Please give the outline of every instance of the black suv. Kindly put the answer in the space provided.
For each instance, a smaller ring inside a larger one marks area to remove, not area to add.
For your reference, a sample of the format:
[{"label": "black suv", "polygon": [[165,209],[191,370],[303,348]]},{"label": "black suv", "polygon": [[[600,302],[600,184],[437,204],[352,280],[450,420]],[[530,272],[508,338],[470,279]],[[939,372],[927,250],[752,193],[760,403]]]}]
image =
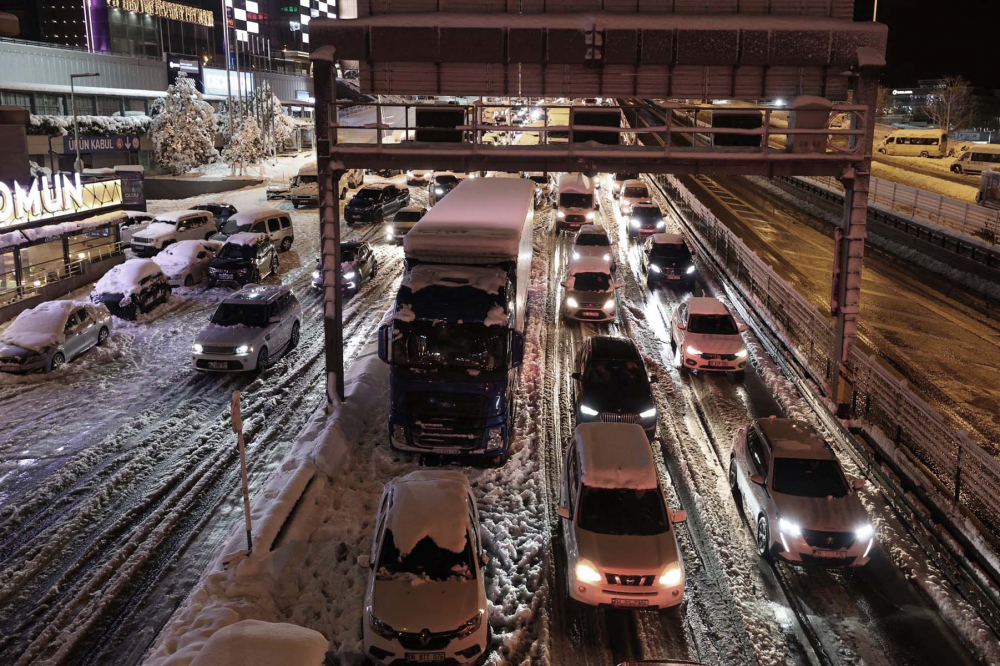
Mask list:
[{"label": "black suv", "polygon": [[[362,241],[347,241],[341,243],[341,262],[342,270],[341,291],[344,298],[349,298],[358,293],[365,282],[374,278],[378,271],[378,261],[370,244]],[[323,280],[321,258],[317,258],[317,268],[312,275],[312,288],[317,289],[323,289]]]},{"label": "black suv", "polygon": [[641,270],[646,273],[648,284],[653,285],[657,283],[674,282],[691,283],[697,276],[693,256],[682,235],[677,234],[657,233],[646,240],[641,258]]},{"label": "black suv", "polygon": [[190,210],[200,210],[210,212],[213,216],[217,228],[221,229],[231,216],[238,212],[234,206],[223,203],[208,203],[192,206]]},{"label": "black suv", "polygon": [[409,188],[401,188],[392,184],[366,185],[345,205],[344,216],[348,227],[357,224],[382,224],[385,219],[391,217],[397,210],[408,205],[410,198]]},{"label": "black suv", "polygon": [[633,240],[639,238],[645,238],[665,230],[666,224],[661,210],[654,204],[637,203],[633,206],[628,222],[628,239]]},{"label": "black suv", "polygon": [[651,390],[651,381],[656,381],[655,377],[649,377],[643,360],[633,341],[627,338],[604,336],[594,336],[586,340],[577,355],[573,375],[574,385],[574,399],[577,423],[596,422],[632,423],[641,425],[650,439],[654,437],[657,423],[656,409]]},{"label": "black suv", "polygon": [[277,251],[266,233],[239,232],[228,237],[225,243],[211,263],[208,272],[208,287],[212,288],[219,284],[230,284],[239,286],[261,282],[262,278],[276,273],[278,266]]}]

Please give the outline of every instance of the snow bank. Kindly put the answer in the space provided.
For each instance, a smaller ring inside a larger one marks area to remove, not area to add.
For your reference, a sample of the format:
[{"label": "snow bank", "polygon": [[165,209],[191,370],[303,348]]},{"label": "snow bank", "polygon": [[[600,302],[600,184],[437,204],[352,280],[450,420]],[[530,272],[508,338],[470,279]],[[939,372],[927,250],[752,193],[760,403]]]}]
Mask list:
[{"label": "snow bank", "polygon": [[244,620],[222,628],[211,636],[191,663],[191,666],[322,666],[328,643],[323,635],[313,630],[286,623],[272,623],[253,620]]},{"label": "snow bank", "polygon": [[65,341],[64,329],[69,315],[76,309],[87,305],[80,302],[64,300],[58,300],[42,303],[30,309],[21,312],[9,327],[0,334],[0,344],[15,345],[32,351],[41,352],[45,349]]},{"label": "snow bank", "polygon": [[466,522],[458,518],[468,514],[468,482],[463,473],[445,470],[417,470],[393,481],[394,497],[393,504],[396,509],[390,513],[388,528],[392,532],[394,544],[403,556],[411,552],[421,540],[428,537],[441,548],[458,554],[464,550],[467,540]]},{"label": "snow bank", "polygon": [[147,277],[163,273],[160,266],[152,260],[139,258],[129,260],[110,269],[96,284],[93,291],[94,294],[122,294],[125,299],[140,290],[140,282]]}]

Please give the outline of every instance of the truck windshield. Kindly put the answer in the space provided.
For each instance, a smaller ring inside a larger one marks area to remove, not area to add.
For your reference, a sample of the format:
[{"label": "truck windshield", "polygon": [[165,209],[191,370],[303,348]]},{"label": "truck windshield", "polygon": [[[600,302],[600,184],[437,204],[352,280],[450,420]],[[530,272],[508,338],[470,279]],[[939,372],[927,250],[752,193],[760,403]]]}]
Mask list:
[{"label": "truck windshield", "polygon": [[318,176],[314,175],[300,175],[296,177],[293,186],[301,186],[311,184],[318,184]]},{"label": "truck windshield", "polygon": [[564,208],[590,208],[593,204],[593,194],[573,193],[562,193],[560,196],[560,205]]},{"label": "truck windshield", "polygon": [[600,534],[646,536],[661,534],[669,530],[669,524],[663,499],[658,489],[630,489],[596,488],[584,485],[581,490],[578,524],[581,529]]},{"label": "truck windshield", "polygon": [[239,325],[256,328],[261,328],[265,326],[267,321],[266,316],[267,306],[262,304],[252,304],[222,303],[216,311],[211,320],[212,323],[221,326],[234,326]]},{"label": "truck windshield", "polygon": [[444,323],[431,320],[420,320],[412,322],[395,321],[392,361],[394,365],[450,370],[472,370],[490,372],[506,368],[507,328],[498,326],[488,327],[481,323]]}]

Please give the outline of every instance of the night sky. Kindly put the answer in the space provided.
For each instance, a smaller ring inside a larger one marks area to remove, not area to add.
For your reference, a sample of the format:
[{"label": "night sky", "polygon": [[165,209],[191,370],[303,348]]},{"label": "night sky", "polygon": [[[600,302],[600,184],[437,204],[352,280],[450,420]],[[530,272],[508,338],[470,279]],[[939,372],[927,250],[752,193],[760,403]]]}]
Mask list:
[{"label": "night sky", "polygon": [[[889,27],[887,65],[882,81],[890,87],[912,87],[918,79],[935,78],[949,74],[960,74],[977,87],[1000,89],[1000,58],[996,49],[1000,36],[1000,0],[878,0],[878,20]],[[874,0],[856,0],[856,20],[871,20]]]}]

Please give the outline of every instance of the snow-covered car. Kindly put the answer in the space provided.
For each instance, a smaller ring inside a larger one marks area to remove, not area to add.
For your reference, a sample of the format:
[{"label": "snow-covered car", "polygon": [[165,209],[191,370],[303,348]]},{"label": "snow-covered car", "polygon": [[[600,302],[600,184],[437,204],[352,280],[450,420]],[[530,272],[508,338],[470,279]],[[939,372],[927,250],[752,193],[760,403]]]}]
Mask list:
[{"label": "snow-covered car", "polygon": [[617,302],[615,290],[622,285],[614,282],[609,265],[600,258],[587,257],[582,258],[571,267],[568,277],[561,284],[564,289],[562,313],[565,318],[582,321],[603,322],[614,322],[617,318]]},{"label": "snow-covered car", "polygon": [[212,288],[219,284],[228,284],[240,286],[260,282],[263,278],[277,273],[278,265],[278,254],[266,233],[240,232],[228,237],[208,267],[208,286]]},{"label": "snow-covered car", "polygon": [[652,440],[656,432],[657,412],[650,384],[657,379],[648,375],[644,361],[634,342],[630,338],[605,336],[593,336],[586,339],[577,354],[573,374],[573,397],[577,423],[597,422],[636,423],[642,426],[648,438]]},{"label": "snow-covered car", "polygon": [[659,480],[650,443],[640,425],[623,423],[588,423],[577,426],[572,444],[568,447],[563,468],[560,505],[557,510],[563,530],[567,561],[568,590],[571,598],[589,605],[634,608],[668,608],[678,606],[684,598],[684,568],[673,525],[686,521],[685,511],[668,509]]},{"label": "snow-covered car", "polygon": [[426,185],[430,180],[434,172],[430,169],[417,169],[415,170],[410,170],[406,172],[406,181],[407,185]]},{"label": "snow-covered car", "polygon": [[192,358],[195,369],[204,371],[237,372],[266,369],[278,355],[294,349],[300,341],[301,306],[289,287],[282,285],[269,285],[249,284],[226,298],[219,306],[211,318],[209,325],[197,335],[192,347]]},{"label": "snow-covered car", "polygon": [[599,199],[595,194],[595,188],[593,179],[581,173],[564,173],[559,178],[555,229],[557,233],[563,230],[577,230],[583,225],[593,223],[596,219],[599,206]]},{"label": "snow-covered car", "polygon": [[[378,269],[378,261],[370,244],[362,241],[346,241],[341,244],[341,291],[345,298],[349,298],[359,292],[364,282],[369,281],[377,275]],[[312,275],[312,288],[321,289],[323,280],[321,268],[321,259],[317,259],[317,268]]]},{"label": "snow-covered car", "polygon": [[736,379],[742,379],[747,364],[748,352],[741,334],[746,329],[745,325],[738,324],[723,303],[714,297],[692,297],[675,308],[671,321],[670,339],[672,348],[681,350],[681,368],[691,370],[734,373]]},{"label": "snow-covered car", "polygon": [[641,257],[641,270],[647,275],[647,283],[652,286],[659,283],[692,282],[697,276],[696,267],[693,261],[693,254],[688,247],[682,235],[674,233],[659,233],[653,235],[646,240]]},{"label": "snow-covered car", "polygon": [[208,268],[222,244],[221,242],[200,240],[184,240],[170,245],[156,255],[153,259],[160,267],[172,287],[191,287],[206,280],[208,273]]},{"label": "snow-covered car", "polygon": [[580,229],[574,239],[571,249],[571,266],[586,258],[594,258],[605,262],[613,272],[615,268],[614,247],[606,229],[599,225],[593,224],[584,224]]},{"label": "snow-covered car", "polygon": [[864,479],[848,479],[831,447],[813,427],[802,421],[772,417],[756,420],[736,433],[730,461],[729,480],[735,499],[742,504],[749,523],[754,527],[758,554],[766,558],[777,557],[793,563],[840,567],[862,566],[868,562],[875,539],[872,523],[855,491],[864,486]]},{"label": "snow-covered car", "polygon": [[649,236],[664,231],[667,225],[661,210],[657,205],[650,203],[638,203],[633,206],[628,221],[628,238],[632,240]]},{"label": "snow-covered car", "polygon": [[369,569],[363,609],[362,628],[365,655],[378,665],[437,662],[456,665],[486,662],[490,638],[484,567],[490,560],[483,550],[476,499],[464,474],[448,470],[418,470],[396,478],[385,486],[375,522],[376,529],[370,554],[359,557],[358,564]]},{"label": "snow-covered car", "polygon": [[111,317],[104,308],[84,302],[64,300],[56,300],[42,303],[21,313],[0,335],[0,372],[16,373],[47,372],[78,356],[92,347],[104,344],[112,329]]},{"label": "snow-covered car", "polygon": [[225,224],[227,220],[238,212],[234,205],[223,203],[214,202],[212,203],[200,204],[192,206],[192,210],[200,210],[212,213],[217,228],[222,228]]},{"label": "snow-covered car", "polygon": [[630,179],[625,182],[618,197],[621,211],[623,215],[627,216],[631,215],[632,207],[639,203],[651,203],[651,195],[645,183],[640,179]]},{"label": "snow-covered car", "polygon": [[150,222],[155,218],[154,214],[141,211],[123,211],[127,218],[121,222],[120,229],[120,239],[123,245],[129,245],[133,235],[146,229]]},{"label": "snow-covered car", "polygon": [[405,236],[426,213],[427,209],[421,206],[409,206],[399,210],[395,215],[392,221],[386,228],[386,240],[398,244],[402,244]]},{"label": "snow-covered car", "polygon": [[155,255],[169,244],[183,240],[209,239],[217,230],[212,213],[207,211],[183,210],[160,214],[143,230],[132,235],[130,242],[131,251],[137,256],[147,258]]},{"label": "snow-covered car", "polygon": [[90,296],[92,302],[104,305],[113,315],[122,319],[135,320],[139,314],[147,313],[168,300],[172,290],[171,286],[161,268],[156,262],[148,259],[131,259],[113,267],[98,280]]},{"label": "snow-covered car", "polygon": [[237,233],[246,232],[267,234],[275,247],[281,251],[289,251],[294,240],[294,228],[290,214],[279,210],[267,208],[246,210],[230,217],[220,231],[212,236],[212,240],[224,242],[227,238]]},{"label": "snow-covered car", "polygon": [[608,174],[608,183],[614,198],[618,198],[620,195],[625,182],[629,180],[638,179],[640,176],[636,173],[614,173],[612,174]]}]

